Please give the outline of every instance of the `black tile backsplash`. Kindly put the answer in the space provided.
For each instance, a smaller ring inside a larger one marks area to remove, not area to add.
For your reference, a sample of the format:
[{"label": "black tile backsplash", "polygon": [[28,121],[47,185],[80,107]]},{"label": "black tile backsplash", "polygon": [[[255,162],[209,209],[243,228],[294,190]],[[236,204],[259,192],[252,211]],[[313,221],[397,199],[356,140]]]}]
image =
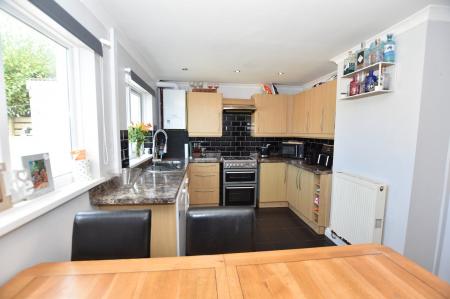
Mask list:
[{"label": "black tile backsplash", "polygon": [[128,142],[129,144],[128,137],[128,130],[120,130],[120,134],[121,152],[121,160],[122,168],[126,168],[129,167],[129,147]]},{"label": "black tile backsplash", "polygon": [[[126,168],[129,167],[129,156],[130,158],[129,151],[130,151],[129,146],[128,134],[128,130],[120,130],[121,156],[121,160],[122,168]],[[151,153],[152,145],[152,139],[153,133],[151,130],[144,141],[144,147],[145,149],[149,149],[149,153]],[[147,152],[147,150],[144,151]]]},{"label": "black tile backsplash", "polygon": [[223,137],[189,137],[189,143],[197,142],[201,142],[202,147],[205,147],[208,152],[221,152],[223,156],[247,156],[251,153],[258,152],[260,147],[271,143],[275,152],[279,151],[282,142],[290,140],[294,140],[307,141],[311,146],[306,146],[306,153],[319,150],[318,148],[325,144],[333,145],[334,141],[332,140],[297,138],[293,138],[285,137],[281,138],[275,137],[251,137],[251,114],[247,112],[236,112],[230,113],[228,112],[223,115]]}]

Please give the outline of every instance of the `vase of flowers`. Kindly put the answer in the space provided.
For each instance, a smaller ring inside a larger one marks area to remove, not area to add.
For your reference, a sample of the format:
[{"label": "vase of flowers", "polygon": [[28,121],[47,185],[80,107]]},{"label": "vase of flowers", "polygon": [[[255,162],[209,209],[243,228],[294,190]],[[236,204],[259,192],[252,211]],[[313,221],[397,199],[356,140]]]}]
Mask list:
[{"label": "vase of flowers", "polygon": [[128,136],[130,143],[131,141],[132,150],[136,157],[140,157],[143,151],[145,139],[152,127],[150,124],[138,123],[136,124],[132,124],[128,129]]}]

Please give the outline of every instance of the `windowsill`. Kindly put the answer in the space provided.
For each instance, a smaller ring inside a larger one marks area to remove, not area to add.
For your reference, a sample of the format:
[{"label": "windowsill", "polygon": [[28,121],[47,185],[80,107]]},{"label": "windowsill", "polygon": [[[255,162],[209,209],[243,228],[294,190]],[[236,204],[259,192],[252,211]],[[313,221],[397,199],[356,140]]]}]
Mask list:
[{"label": "windowsill", "polygon": [[148,161],[151,159],[152,159],[152,155],[150,154],[145,154],[143,155],[140,156],[142,157],[131,159],[130,158],[129,167],[132,168],[136,167]]},{"label": "windowsill", "polygon": [[88,191],[92,188],[105,181],[105,178],[96,179],[86,182],[74,183],[45,195],[28,201],[17,202],[13,207],[2,212],[0,212],[0,237],[39,217],[48,212]]}]

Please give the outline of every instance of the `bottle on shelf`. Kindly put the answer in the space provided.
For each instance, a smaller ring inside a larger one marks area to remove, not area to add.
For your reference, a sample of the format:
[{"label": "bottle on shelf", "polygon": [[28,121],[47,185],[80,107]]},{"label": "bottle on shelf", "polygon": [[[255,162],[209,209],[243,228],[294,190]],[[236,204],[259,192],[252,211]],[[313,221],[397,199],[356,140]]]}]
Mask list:
[{"label": "bottle on shelf", "polygon": [[361,94],[365,92],[365,77],[366,77],[365,73],[360,73],[359,88],[359,93],[357,94]]},{"label": "bottle on shelf", "polygon": [[359,87],[359,83],[356,75],[354,75],[351,82],[350,83],[349,96],[357,95],[358,93]]},{"label": "bottle on shelf", "polygon": [[393,34],[387,34],[387,39],[385,43],[384,42],[383,60],[386,62],[395,62],[395,58],[396,46],[395,42],[393,38]]},{"label": "bottle on shelf", "polygon": [[385,67],[384,66],[381,70],[381,74],[379,74],[378,79],[378,84],[376,88],[376,90],[389,90],[390,86],[390,74],[387,72]]},{"label": "bottle on shelf", "polygon": [[365,49],[365,44],[363,41],[361,44],[361,48],[357,53],[356,63],[356,67],[357,69],[361,69],[361,68],[365,67],[365,53],[367,49]]},{"label": "bottle on shelf", "polygon": [[368,65],[372,65],[372,64],[376,63],[376,48],[375,41],[371,43],[369,48],[368,51]]},{"label": "bottle on shelf", "polygon": [[368,75],[366,76],[365,83],[365,92],[369,92],[374,91],[377,84],[377,82],[378,78],[374,75],[374,70],[370,70]]},{"label": "bottle on shelf", "polygon": [[344,61],[344,72],[343,70],[344,75],[354,72],[356,69],[356,58],[355,54],[351,51],[349,51],[348,54],[347,58]]},{"label": "bottle on shelf", "polygon": [[383,62],[384,60],[384,41],[383,41],[379,38],[377,38],[376,41],[376,62]]}]

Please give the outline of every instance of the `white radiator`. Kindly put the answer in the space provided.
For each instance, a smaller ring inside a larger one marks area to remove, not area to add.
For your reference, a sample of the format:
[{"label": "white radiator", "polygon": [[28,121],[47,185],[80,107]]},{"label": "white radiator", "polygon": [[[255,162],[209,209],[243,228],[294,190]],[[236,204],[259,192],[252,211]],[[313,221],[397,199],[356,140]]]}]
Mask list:
[{"label": "white radiator", "polygon": [[339,172],[333,174],[332,196],[330,222],[330,229],[339,237],[344,239],[351,244],[366,243],[377,243],[381,244],[384,218],[384,213],[386,197],[386,185],[374,182],[364,178],[358,177],[343,173]]}]

